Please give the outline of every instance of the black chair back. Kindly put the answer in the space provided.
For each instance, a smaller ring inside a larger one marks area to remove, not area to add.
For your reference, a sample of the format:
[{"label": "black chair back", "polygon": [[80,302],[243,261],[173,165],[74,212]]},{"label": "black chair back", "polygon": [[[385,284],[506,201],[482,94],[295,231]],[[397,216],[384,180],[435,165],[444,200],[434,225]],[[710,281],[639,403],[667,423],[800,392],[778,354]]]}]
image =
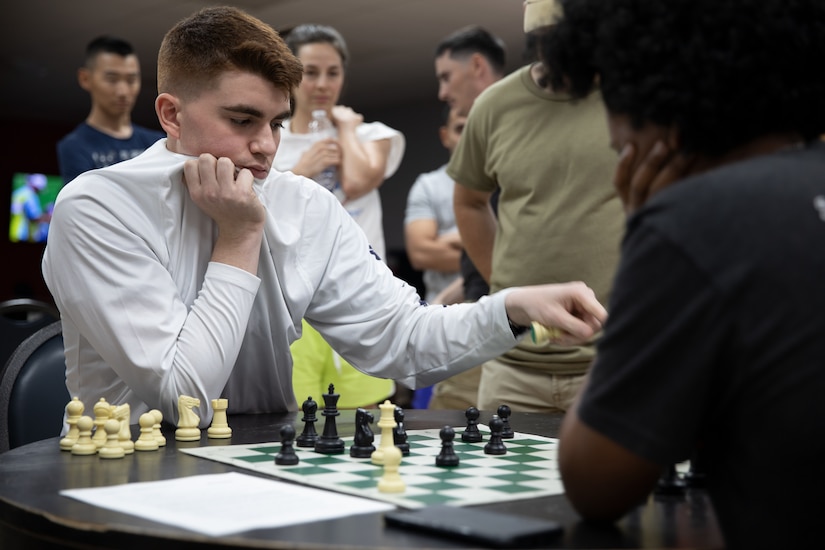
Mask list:
[{"label": "black chair back", "polygon": [[0,373],[0,453],[28,443],[60,435],[63,424],[63,415],[70,398],[65,382],[65,361],[61,322],[56,321],[39,330],[21,343],[11,356]]},{"label": "black chair back", "polygon": [[53,305],[37,300],[25,298],[19,298],[0,302],[0,365],[4,364],[19,345],[25,339],[47,325],[59,320],[59,313]]}]

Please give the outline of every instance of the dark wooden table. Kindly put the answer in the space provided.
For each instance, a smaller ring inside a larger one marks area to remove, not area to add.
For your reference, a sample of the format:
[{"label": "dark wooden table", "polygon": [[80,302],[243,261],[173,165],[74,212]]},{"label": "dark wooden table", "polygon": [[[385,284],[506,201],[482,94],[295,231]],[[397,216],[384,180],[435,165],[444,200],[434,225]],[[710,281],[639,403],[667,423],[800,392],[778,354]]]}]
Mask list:
[{"label": "dark wooden table", "polygon": [[[58,438],[37,442],[0,454],[0,548],[100,548],[135,549],[239,548],[357,549],[378,548],[467,548],[454,540],[384,526],[383,514],[374,514],[268,529],[260,529],[218,538],[207,537],[183,529],[100,508],[58,494],[62,489],[106,486],[130,482],[149,481],[240,470],[228,465],[195,457],[177,451],[172,427],[163,427],[169,444],[157,452],[137,452],[117,461],[77,456],[59,450]],[[596,525],[582,522],[562,495],[482,506],[486,509],[559,521],[565,532],[549,548],[722,548],[723,542],[706,492],[692,489],[687,494],[675,496],[654,496],[615,525]],[[282,424],[293,423],[300,432],[299,416],[295,414],[231,416],[232,445],[276,441]],[[462,411],[407,410],[405,420],[407,430],[452,426],[463,428],[465,421]],[[510,418],[515,431],[556,437],[562,417],[518,412]],[[339,433],[351,433],[354,427],[352,411],[343,411],[338,419]],[[213,440],[207,440],[204,429],[201,445],[213,444]]]}]

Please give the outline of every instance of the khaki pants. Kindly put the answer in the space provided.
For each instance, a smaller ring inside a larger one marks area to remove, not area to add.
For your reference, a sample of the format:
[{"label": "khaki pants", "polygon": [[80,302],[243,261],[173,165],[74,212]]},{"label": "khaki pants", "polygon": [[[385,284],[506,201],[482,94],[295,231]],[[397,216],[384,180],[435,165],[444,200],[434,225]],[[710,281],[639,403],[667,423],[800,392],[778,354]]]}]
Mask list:
[{"label": "khaki pants", "polygon": [[494,359],[483,364],[478,396],[478,408],[487,411],[496,411],[500,405],[506,404],[515,412],[566,412],[569,408],[584,383],[586,375],[559,375],[537,369],[511,366]]},{"label": "khaki pants", "polygon": [[433,392],[428,409],[446,409],[465,410],[471,406],[478,407],[478,394],[479,382],[481,378],[482,366],[478,366],[437,383],[433,388]]}]

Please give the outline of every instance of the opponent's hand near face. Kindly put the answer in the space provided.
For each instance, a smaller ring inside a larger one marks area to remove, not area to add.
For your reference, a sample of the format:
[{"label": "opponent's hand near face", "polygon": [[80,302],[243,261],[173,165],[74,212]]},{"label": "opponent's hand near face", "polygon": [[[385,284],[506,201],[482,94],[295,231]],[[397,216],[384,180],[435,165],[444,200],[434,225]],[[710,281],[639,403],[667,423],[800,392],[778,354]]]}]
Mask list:
[{"label": "opponent's hand near face", "polygon": [[509,318],[515,323],[522,326],[528,326],[534,321],[550,328],[559,329],[560,334],[552,339],[554,343],[569,345],[585,342],[592,338],[601,328],[608,313],[598,301],[592,289],[582,282],[572,282],[563,284],[550,284],[516,288],[505,297],[505,305]]},{"label": "opponent's hand near face", "polygon": [[256,274],[262,236],[266,213],[252,186],[253,178],[252,173],[246,169],[241,169],[237,174],[233,162],[227,158],[217,158],[210,154],[202,154],[196,159],[187,160],[184,165],[184,182],[193,201],[202,211],[215,221],[219,230],[219,235],[211,260],[232,265]]},{"label": "opponent's hand near face", "polygon": [[624,205],[627,216],[632,213],[660,190],[685,177],[689,172],[694,156],[671,150],[661,141],[657,141],[642,159],[637,160],[638,152],[636,146],[631,143],[626,144],[622,149],[614,176],[614,185]]}]

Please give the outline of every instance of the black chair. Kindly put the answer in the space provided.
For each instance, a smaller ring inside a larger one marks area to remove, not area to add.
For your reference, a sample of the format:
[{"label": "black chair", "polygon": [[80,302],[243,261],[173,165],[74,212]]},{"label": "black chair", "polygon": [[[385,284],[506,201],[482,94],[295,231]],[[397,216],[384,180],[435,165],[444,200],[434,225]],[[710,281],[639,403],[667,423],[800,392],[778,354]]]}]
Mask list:
[{"label": "black chair", "polygon": [[25,298],[19,298],[0,302],[0,348],[0,365],[5,363],[20,343],[38,330],[60,319],[59,313],[53,305],[37,300]]},{"label": "black chair", "polygon": [[12,354],[0,373],[0,453],[25,444],[60,435],[63,423],[63,415],[70,398],[65,382],[65,361],[61,321],[56,321],[42,328],[23,341]]}]

